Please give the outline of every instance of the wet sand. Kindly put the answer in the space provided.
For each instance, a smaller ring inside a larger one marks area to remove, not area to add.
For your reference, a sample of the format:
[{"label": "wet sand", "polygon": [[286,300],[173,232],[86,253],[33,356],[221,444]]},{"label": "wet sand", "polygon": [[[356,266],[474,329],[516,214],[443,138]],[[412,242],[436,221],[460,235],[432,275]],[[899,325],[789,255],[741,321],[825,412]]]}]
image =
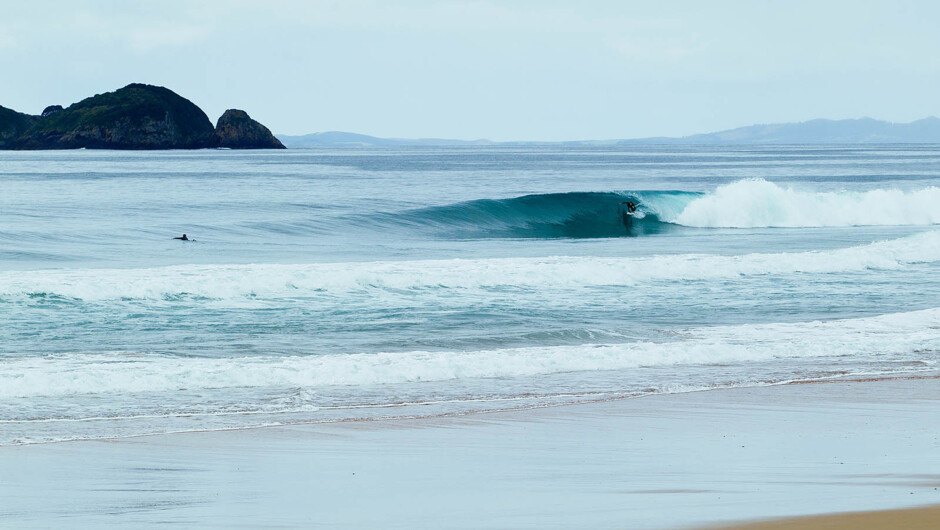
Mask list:
[{"label": "wet sand", "polygon": [[117,440],[0,447],[0,528],[92,527],[275,528],[595,528],[692,528],[779,517],[913,507],[940,504],[940,378],[916,378],[791,385],[654,396],[610,402],[446,418],[290,426],[236,431],[176,434]]},{"label": "wet sand", "polygon": [[846,514],[837,514],[808,517],[802,517],[771,521],[752,523],[725,527],[725,530],[831,530],[843,529],[864,530],[934,530],[940,527],[940,506],[899,510],[889,510],[874,512],[865,512]]}]

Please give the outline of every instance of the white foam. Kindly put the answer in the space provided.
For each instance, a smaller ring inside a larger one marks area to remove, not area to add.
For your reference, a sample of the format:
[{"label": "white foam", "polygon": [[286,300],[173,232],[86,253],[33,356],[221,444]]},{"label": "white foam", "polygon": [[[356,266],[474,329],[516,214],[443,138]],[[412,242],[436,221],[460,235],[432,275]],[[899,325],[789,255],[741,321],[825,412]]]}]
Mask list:
[{"label": "white foam", "polygon": [[688,226],[745,228],[758,227],[810,227],[927,225],[940,224],[940,188],[932,187],[906,192],[899,190],[872,190],[864,192],[817,192],[796,190],[759,179],[747,179],[719,187],[712,193],[693,200],[676,216],[664,215],[663,220]]},{"label": "white foam", "polygon": [[509,258],[313,264],[193,265],[138,269],[82,269],[0,272],[0,298],[21,297],[41,294],[93,301],[129,299],[162,300],[178,297],[199,297],[224,301],[255,300],[323,296],[343,296],[352,293],[398,292],[407,291],[410,295],[439,293],[448,289],[481,290],[504,288],[546,290],[598,286],[631,286],[647,282],[721,279],[752,275],[810,273],[837,273],[878,269],[899,269],[913,264],[940,262],[940,231],[932,231],[898,239],[835,250],[787,253],[759,253],[731,256],[684,254],[636,258],[586,257]]},{"label": "white foam", "polygon": [[73,354],[42,357],[7,358],[0,363],[0,398],[20,398],[108,393],[161,392],[223,388],[314,388],[332,385],[368,385],[483,378],[518,377],[571,372],[631,369],[635,367],[740,363],[802,357],[851,356],[862,362],[886,355],[910,354],[923,359],[940,350],[940,308],[874,317],[823,322],[784,323],[696,328],[679,334],[674,341],[514,348],[493,350],[439,352],[418,351],[397,353],[226,358],[219,359],[119,354]]}]

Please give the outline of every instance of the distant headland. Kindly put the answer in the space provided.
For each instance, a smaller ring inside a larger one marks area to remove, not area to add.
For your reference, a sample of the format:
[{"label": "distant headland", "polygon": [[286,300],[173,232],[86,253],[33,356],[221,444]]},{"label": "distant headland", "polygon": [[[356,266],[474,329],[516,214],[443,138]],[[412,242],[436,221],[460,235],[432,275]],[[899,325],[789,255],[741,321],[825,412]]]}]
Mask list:
[{"label": "distant headland", "polygon": [[250,118],[245,111],[234,109],[226,110],[214,128],[207,115],[195,104],[164,87],[135,83],[114,91],[90,97],[64,108],[59,105],[47,106],[39,116],[22,113],[0,106],[0,150],[89,149],[150,150],[218,148],[245,149],[285,149],[284,145],[265,126]]},{"label": "distant headland", "polygon": [[514,145],[612,146],[659,145],[843,145],[866,144],[940,144],[940,120],[934,116],[908,123],[893,123],[869,118],[837,120],[819,119],[797,123],[785,123],[754,125],[716,132],[680,137],[658,137],[631,139],[583,140],[548,142],[519,141],[497,142],[486,140],[460,140],[431,138],[421,139],[379,138],[355,133],[331,131],[300,136],[278,135],[279,139],[290,148],[303,148],[359,146],[447,146]]}]

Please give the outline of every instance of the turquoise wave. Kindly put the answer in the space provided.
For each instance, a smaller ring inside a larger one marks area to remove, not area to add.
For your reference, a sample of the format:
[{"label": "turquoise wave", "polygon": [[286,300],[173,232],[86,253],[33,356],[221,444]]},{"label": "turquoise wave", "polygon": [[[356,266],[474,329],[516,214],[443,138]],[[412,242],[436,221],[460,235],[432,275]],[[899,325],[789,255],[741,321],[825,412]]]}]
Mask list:
[{"label": "turquoise wave", "polygon": [[[693,199],[702,196],[698,193],[674,191],[644,191],[640,192],[576,192],[537,194],[501,199],[480,199],[439,206],[419,208],[401,212],[380,214],[373,220],[386,225],[402,226],[454,238],[593,238],[630,237],[649,235],[682,229],[679,225],[665,221],[662,218],[672,218]],[[620,211],[620,204],[632,200],[637,206],[637,214],[625,224]]]}]

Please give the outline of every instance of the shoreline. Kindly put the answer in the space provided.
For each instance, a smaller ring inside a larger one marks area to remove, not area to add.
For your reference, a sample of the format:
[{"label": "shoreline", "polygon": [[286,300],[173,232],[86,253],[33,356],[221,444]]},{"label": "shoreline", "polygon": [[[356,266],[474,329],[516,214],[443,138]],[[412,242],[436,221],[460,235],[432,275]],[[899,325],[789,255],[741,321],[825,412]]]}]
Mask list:
[{"label": "shoreline", "polygon": [[892,530],[900,528],[907,530],[929,530],[940,528],[940,504],[907,509],[872,511],[830,514],[753,522],[720,527],[710,527],[714,530],[829,530],[845,528],[851,528],[855,530]]},{"label": "shoreline", "polygon": [[770,518],[936,504],[940,501],[940,442],[934,428],[940,423],[938,376],[913,377],[732,388],[549,407],[430,418],[306,424],[0,447],[0,527],[45,527],[54,521],[72,526],[248,526],[401,528],[428,527],[471,528],[691,528]]},{"label": "shoreline", "polygon": [[[362,423],[388,423],[417,421],[458,420],[462,418],[491,414],[525,413],[529,411],[584,406],[630,400],[731,390],[767,388],[795,385],[809,385],[839,383],[859,383],[889,381],[940,379],[940,373],[936,370],[923,370],[867,377],[862,375],[840,376],[829,378],[783,381],[771,383],[760,383],[738,386],[722,386],[667,392],[651,392],[632,395],[599,398],[557,403],[550,403],[493,409],[473,410],[425,415],[411,415],[349,418],[325,420],[303,420],[276,422],[268,424],[144,433],[122,435],[6,443],[0,443],[0,448],[41,445],[92,442],[114,442],[153,437],[204,434],[311,426],[351,425]],[[366,408],[411,408],[442,403],[435,401],[381,405],[371,405]],[[253,412],[234,412],[230,415],[253,415]],[[571,395],[570,397],[581,397],[581,395]],[[917,375],[925,372],[930,375]]]}]

